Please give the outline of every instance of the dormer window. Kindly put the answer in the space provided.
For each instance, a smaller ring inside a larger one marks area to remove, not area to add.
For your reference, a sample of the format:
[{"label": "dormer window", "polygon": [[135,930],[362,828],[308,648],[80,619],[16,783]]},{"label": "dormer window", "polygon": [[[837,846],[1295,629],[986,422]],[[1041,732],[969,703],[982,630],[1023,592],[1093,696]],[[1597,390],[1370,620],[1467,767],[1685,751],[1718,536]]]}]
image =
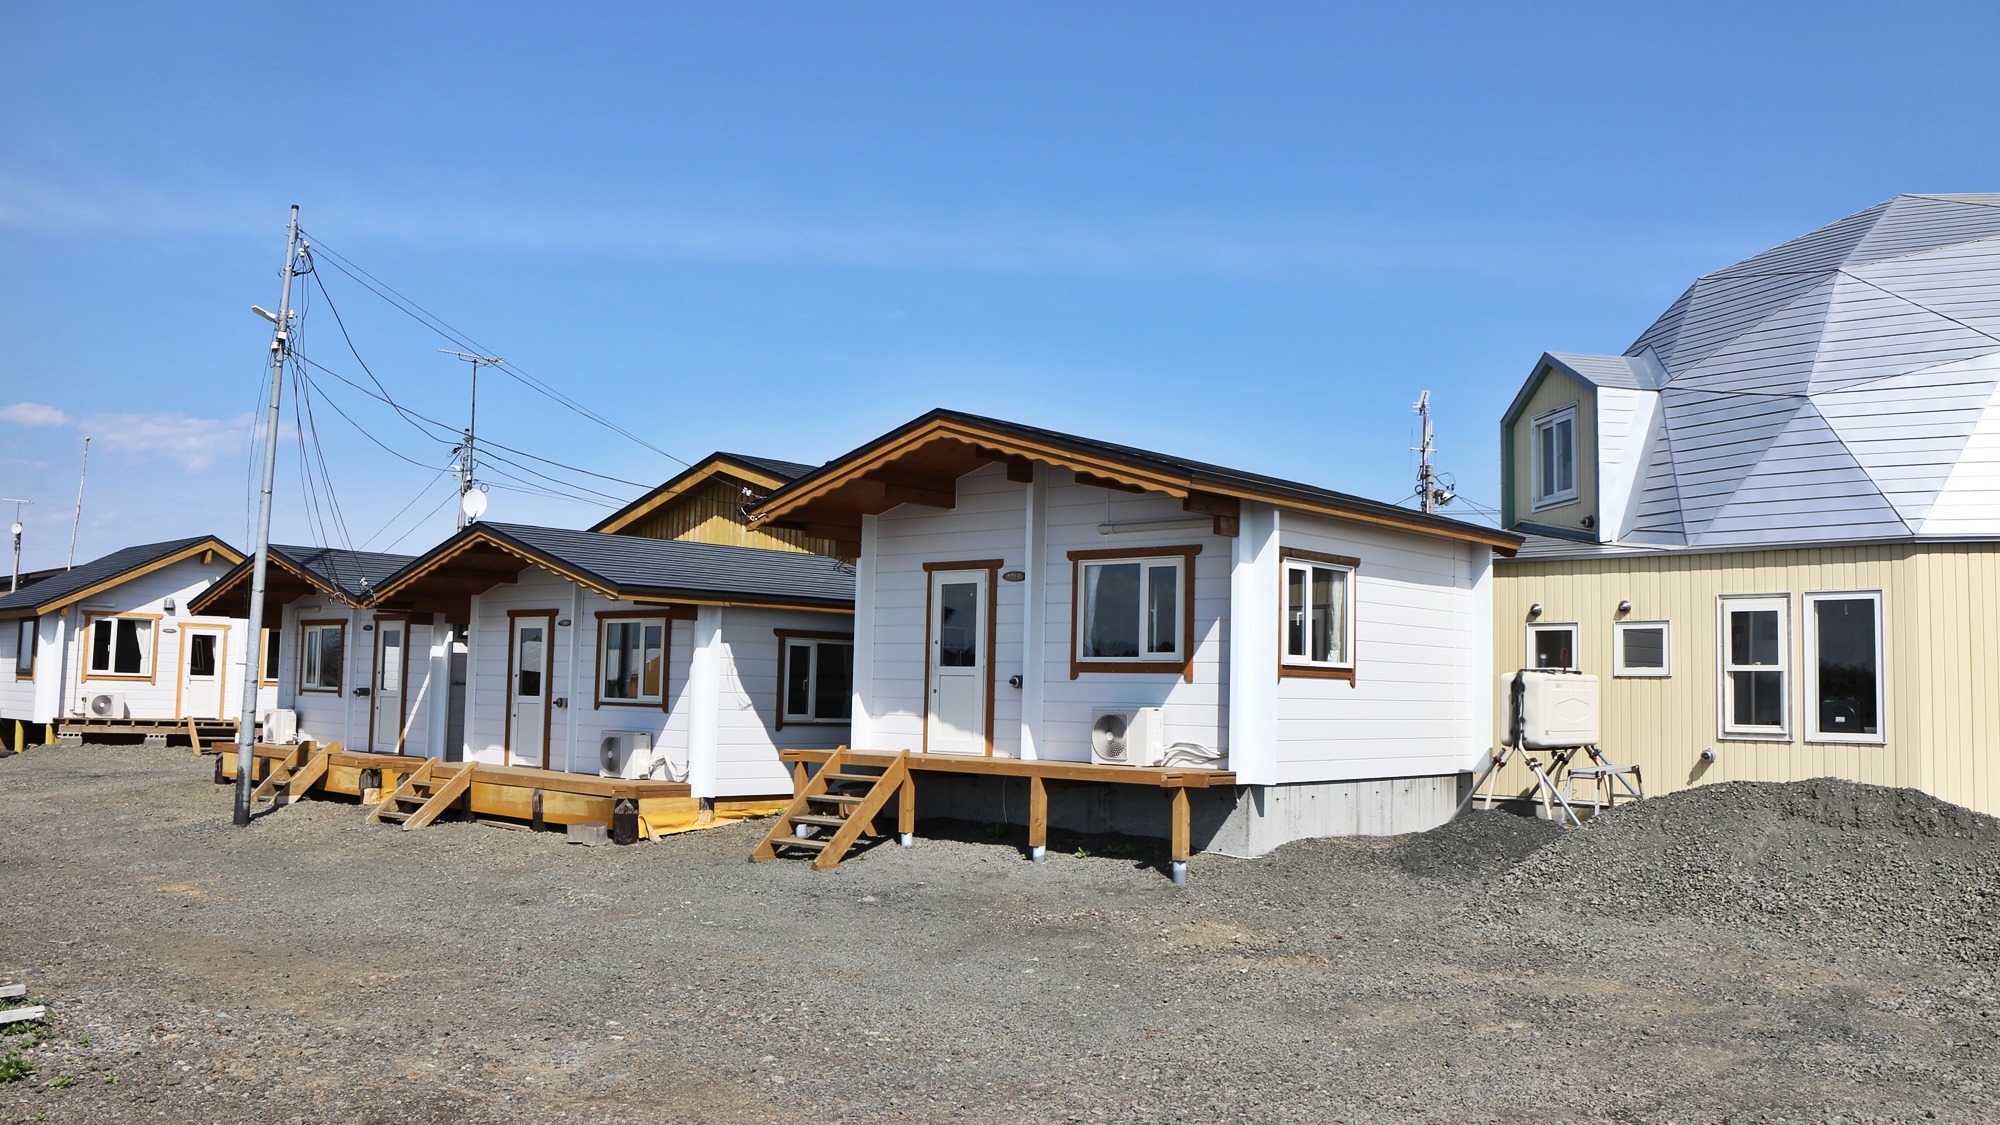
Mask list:
[{"label": "dormer window", "polygon": [[1533,504],[1536,511],[1575,502],[1578,497],[1577,466],[1576,406],[1572,404],[1536,418],[1533,423],[1532,438]]}]

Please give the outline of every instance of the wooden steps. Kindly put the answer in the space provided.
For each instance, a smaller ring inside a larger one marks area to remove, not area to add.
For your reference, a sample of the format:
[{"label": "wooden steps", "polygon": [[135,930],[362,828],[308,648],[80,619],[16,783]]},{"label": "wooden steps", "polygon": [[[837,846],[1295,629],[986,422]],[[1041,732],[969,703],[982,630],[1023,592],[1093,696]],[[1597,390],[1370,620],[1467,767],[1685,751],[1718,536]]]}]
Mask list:
[{"label": "wooden steps", "polygon": [[295,752],[273,762],[267,775],[252,793],[253,801],[271,800],[275,803],[281,789],[285,803],[289,804],[301,798],[325,777],[333,755],[343,748],[338,742],[321,749],[309,741],[300,744]]},{"label": "wooden steps", "polygon": [[[892,796],[899,796],[899,832],[906,842],[914,828],[914,792],[906,750],[878,773],[855,772],[843,760],[846,747],[835,750],[817,773],[797,785],[794,799],[750,856],[753,863],[774,860],[785,850],[813,853],[813,867],[823,870],[835,867],[864,833],[872,833],[874,820]],[[866,786],[861,792],[828,792],[832,785]]]},{"label": "wooden steps", "polygon": [[424,764],[408,775],[390,796],[372,809],[367,818],[367,824],[400,823],[404,832],[428,826],[456,802],[466,796],[472,783],[475,764],[470,762],[446,763],[436,759],[426,759]]}]

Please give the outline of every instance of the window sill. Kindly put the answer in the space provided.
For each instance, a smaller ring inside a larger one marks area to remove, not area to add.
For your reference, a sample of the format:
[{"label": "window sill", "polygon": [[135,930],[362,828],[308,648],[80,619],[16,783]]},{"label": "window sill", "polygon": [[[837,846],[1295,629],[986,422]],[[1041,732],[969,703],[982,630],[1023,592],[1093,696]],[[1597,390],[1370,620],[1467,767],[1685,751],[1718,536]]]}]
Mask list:
[{"label": "window sill", "polygon": [[635,709],[640,708],[663,711],[668,709],[664,700],[620,700],[602,699],[595,702],[594,709],[616,708]]},{"label": "window sill", "polygon": [[851,719],[798,719],[787,717],[781,720],[779,726],[783,728],[794,727],[838,727],[851,726]]},{"label": "window sill", "polygon": [[84,675],[83,680],[87,682],[100,681],[123,682],[143,682],[148,683],[155,682],[152,673],[124,674],[98,673],[91,672]]},{"label": "window sill", "polygon": [[1672,679],[1671,673],[1666,671],[1615,671],[1613,679]]},{"label": "window sill", "polygon": [[1820,734],[1811,734],[1806,737],[1805,742],[1810,745],[1886,746],[1886,736],[1868,736],[1842,737]]},{"label": "window sill", "polygon": [[1532,502],[1531,511],[1537,513],[1553,509],[1574,505],[1579,502],[1579,494],[1573,492],[1538,499]]},{"label": "window sill", "polygon": [[1356,670],[1351,667],[1330,667],[1306,665],[1293,665],[1280,663],[1279,678],[1323,679],[1344,681],[1350,684],[1356,683]]},{"label": "window sill", "polygon": [[1724,729],[1718,736],[1718,741],[1736,741],[1778,743],[1789,743],[1794,741],[1791,735],[1784,731],[1749,731]]},{"label": "window sill", "polygon": [[338,695],[342,694],[342,689],[337,687],[330,688],[324,687],[307,687],[301,686],[296,690],[301,694],[328,695]]},{"label": "window sill", "polygon": [[1187,682],[1193,682],[1193,660],[1171,662],[1167,661],[1087,661],[1073,658],[1071,664],[1071,679],[1075,680],[1088,673],[1177,675]]}]

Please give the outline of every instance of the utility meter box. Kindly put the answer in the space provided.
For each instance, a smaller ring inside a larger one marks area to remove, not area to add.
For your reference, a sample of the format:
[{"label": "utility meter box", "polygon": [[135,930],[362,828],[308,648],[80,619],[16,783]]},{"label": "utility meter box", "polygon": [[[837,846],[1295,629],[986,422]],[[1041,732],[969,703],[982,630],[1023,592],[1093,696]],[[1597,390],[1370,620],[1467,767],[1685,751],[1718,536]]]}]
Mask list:
[{"label": "utility meter box", "polygon": [[1501,703],[1501,741],[1513,742],[1517,728],[1516,705],[1519,709],[1519,744],[1525,749],[1559,749],[1595,745],[1600,741],[1600,702],[1599,679],[1593,675],[1546,670],[1523,670],[1500,676],[1498,684]]}]

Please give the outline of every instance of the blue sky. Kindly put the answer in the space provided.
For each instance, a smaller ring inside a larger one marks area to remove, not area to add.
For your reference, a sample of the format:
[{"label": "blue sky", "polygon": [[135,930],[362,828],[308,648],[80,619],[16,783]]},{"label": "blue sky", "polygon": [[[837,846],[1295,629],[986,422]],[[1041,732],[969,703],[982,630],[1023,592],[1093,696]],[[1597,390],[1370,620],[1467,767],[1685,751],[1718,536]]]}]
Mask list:
[{"label": "blue sky", "polygon": [[[62,564],[84,433],[93,437],[78,559],[138,542],[206,532],[246,541],[253,417],[263,393],[269,328],[247,306],[275,307],[287,205],[323,251],[305,310],[305,354],[334,373],[367,383],[329,313],[337,308],[360,357],[400,403],[453,426],[464,423],[468,374],[440,339],[330,266],[329,251],[377,276],[487,350],[685,461],[717,449],[819,462],[938,405],[985,413],[1395,500],[1411,489],[1417,393],[1433,391],[1441,464],[1471,502],[1497,504],[1497,417],[1542,350],[1620,352],[1695,277],[1895,194],[2000,189],[2000,9],[1977,4],[1379,5],[1008,4],[472,5],[55,5],[0,2],[0,495],[29,498],[24,567]],[[319,371],[312,414],[341,519],[304,501],[296,439],[281,454],[275,538],[422,551],[449,532],[448,444]],[[636,484],[664,480],[680,465],[490,372],[481,378],[481,438]],[[489,518],[581,526],[607,509],[516,491],[494,475]],[[623,498],[637,487],[548,470]]]}]

